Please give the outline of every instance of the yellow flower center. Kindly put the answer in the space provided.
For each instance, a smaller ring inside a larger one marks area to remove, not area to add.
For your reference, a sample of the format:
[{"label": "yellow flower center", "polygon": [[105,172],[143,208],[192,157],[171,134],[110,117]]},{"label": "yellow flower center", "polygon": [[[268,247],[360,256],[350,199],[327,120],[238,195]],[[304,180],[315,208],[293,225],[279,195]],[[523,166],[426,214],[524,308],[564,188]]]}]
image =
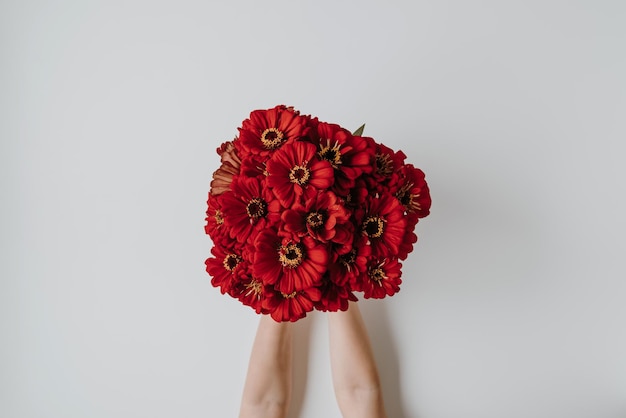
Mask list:
[{"label": "yellow flower center", "polygon": [[278,148],[284,140],[284,135],[281,131],[276,128],[266,128],[261,135],[261,141],[267,150],[272,150]]},{"label": "yellow flower center", "polygon": [[413,183],[407,183],[400,188],[395,194],[395,196],[400,202],[404,207],[407,212],[415,212],[421,209],[420,205],[417,201],[417,198],[419,198],[419,194],[411,194],[409,190],[413,187]]},{"label": "yellow flower center", "polygon": [[263,292],[263,287],[262,283],[258,280],[254,279],[252,279],[249,283],[245,284],[245,296],[248,296],[253,295],[258,299],[260,299]]},{"label": "yellow flower center", "polygon": [[215,220],[217,225],[222,225],[224,222],[224,220],[222,212],[220,210],[216,210],[214,217]]},{"label": "yellow flower center", "polygon": [[383,176],[389,176],[393,171],[393,166],[390,154],[375,154],[376,170],[377,173]]},{"label": "yellow flower center", "polygon": [[369,276],[371,280],[378,282],[382,280],[387,278],[383,269],[379,267],[375,267],[377,268],[373,268],[368,271],[368,276]]},{"label": "yellow flower center", "polygon": [[306,165],[295,165],[291,170],[289,174],[289,178],[291,182],[299,185],[303,185],[307,183],[310,177],[310,171]]},{"label": "yellow flower center", "polygon": [[307,225],[313,228],[318,228],[324,225],[324,216],[322,213],[318,212],[312,212],[307,215],[306,219]]},{"label": "yellow flower center", "polygon": [[331,146],[330,141],[331,140],[327,140],[327,144],[323,147],[320,143],[320,150],[318,153],[321,159],[329,161],[333,168],[337,169],[342,163],[341,157],[342,155],[340,151],[341,145],[337,142]]},{"label": "yellow flower center", "polygon": [[384,220],[377,216],[369,216],[364,220],[362,227],[363,232],[370,238],[379,238],[383,235],[384,229]]},{"label": "yellow flower center", "polygon": [[248,203],[246,207],[246,211],[248,216],[254,220],[258,219],[267,215],[267,203],[263,200],[259,198],[252,198]]},{"label": "yellow flower center", "polygon": [[347,253],[340,256],[339,260],[349,272],[351,270],[352,266],[356,261],[356,254],[357,254],[355,249],[352,249],[351,251]]},{"label": "yellow flower center", "polygon": [[289,299],[293,298],[297,295],[297,291],[291,292],[293,293],[288,294],[281,292],[281,295],[284,297],[282,298]]},{"label": "yellow flower center", "polygon": [[223,265],[225,269],[231,272],[233,272],[237,266],[242,260],[243,259],[239,256],[231,253],[231,254],[226,255],[226,256],[223,261]]},{"label": "yellow flower center", "polygon": [[294,268],[299,266],[303,260],[304,256],[302,248],[299,244],[290,243],[290,244],[280,246],[279,251],[279,260],[283,266],[283,267]]}]

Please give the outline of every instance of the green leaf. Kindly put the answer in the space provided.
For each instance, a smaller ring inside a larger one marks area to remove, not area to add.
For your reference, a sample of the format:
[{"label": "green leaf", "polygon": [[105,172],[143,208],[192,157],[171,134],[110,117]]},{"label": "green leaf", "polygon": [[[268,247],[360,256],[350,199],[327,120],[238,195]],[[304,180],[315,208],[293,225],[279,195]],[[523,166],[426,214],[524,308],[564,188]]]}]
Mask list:
[{"label": "green leaf", "polygon": [[365,126],[365,124],[363,124],[356,130],[353,133],[354,136],[362,136]]}]

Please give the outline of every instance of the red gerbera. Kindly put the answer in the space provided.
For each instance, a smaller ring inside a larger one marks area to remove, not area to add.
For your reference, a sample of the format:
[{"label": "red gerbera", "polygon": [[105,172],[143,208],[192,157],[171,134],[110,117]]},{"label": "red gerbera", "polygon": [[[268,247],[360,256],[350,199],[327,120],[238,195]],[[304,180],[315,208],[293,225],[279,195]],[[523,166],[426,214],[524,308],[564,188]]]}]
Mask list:
[{"label": "red gerbera", "polygon": [[372,254],[377,257],[381,257],[396,256],[405,235],[406,221],[403,208],[399,201],[389,194],[384,194],[377,198],[373,197],[366,200],[365,207],[363,215],[360,219],[360,228],[363,235],[367,237],[372,247]]},{"label": "red gerbera", "polygon": [[221,293],[229,293],[233,297],[232,291],[239,280],[239,275],[246,270],[246,264],[240,252],[226,250],[216,244],[211,250],[213,256],[205,260],[206,270],[212,277],[211,284],[215,287],[220,287]]},{"label": "red gerbera", "polygon": [[291,108],[281,105],[268,110],[256,110],[250,113],[250,118],[244,121],[239,131],[240,132],[239,141],[236,142],[236,146],[247,154],[256,154],[264,156],[270,154],[285,144],[289,143],[301,138],[306,132],[306,128],[307,118],[298,114],[300,113]]},{"label": "red gerbera", "polygon": [[263,302],[263,308],[270,312],[271,316],[275,321],[280,322],[290,321],[294,322],[306,316],[307,313],[312,311],[315,306],[315,302],[319,301],[321,297],[321,291],[316,287],[312,287],[298,291],[294,291],[290,293],[284,293],[269,286],[266,288],[267,296]]},{"label": "red gerbera", "polygon": [[284,229],[295,234],[300,237],[308,235],[321,242],[325,243],[331,241],[338,246],[342,247],[350,245],[352,240],[350,215],[346,209],[341,203],[335,194],[329,191],[324,191],[309,199],[302,205],[296,204],[293,209],[288,209],[283,212],[281,218],[284,224]]},{"label": "red gerbera", "polygon": [[254,275],[262,279],[264,283],[274,285],[278,291],[288,294],[318,285],[324,272],[326,271],[328,262],[328,253],[325,245],[319,243],[309,237],[303,237],[299,242],[287,237],[280,237],[272,227],[262,231],[257,235],[254,245],[255,254],[252,269]]},{"label": "red gerbera", "polygon": [[295,142],[285,145],[273,155],[267,162],[267,184],[273,189],[273,193],[284,207],[291,207],[295,202],[315,196],[319,190],[328,189],[334,182],[334,170],[328,161],[320,160],[316,154],[315,146],[307,142]]},{"label": "red gerbera", "polygon": [[271,210],[270,205],[277,205],[278,203],[259,178],[253,177],[250,178],[242,177],[232,184],[232,192],[228,192],[221,195],[224,223],[228,227],[230,237],[235,239],[241,243],[245,243],[253,231],[257,231],[265,227],[268,223],[268,214]]},{"label": "red gerbera", "polygon": [[392,296],[400,290],[401,278],[401,264],[395,259],[388,259],[371,259],[368,263],[367,270],[363,277],[359,290],[364,292],[363,297],[367,299],[370,298],[380,299],[386,296]]},{"label": "red gerbera", "polygon": [[346,196],[351,188],[354,187],[355,181],[361,174],[372,172],[372,161],[375,153],[373,147],[369,146],[369,142],[359,137],[355,137],[347,130],[336,124],[332,124],[319,122],[316,127],[316,134],[313,141],[317,147],[320,158],[329,162],[335,171],[335,181],[332,190],[341,196]]}]

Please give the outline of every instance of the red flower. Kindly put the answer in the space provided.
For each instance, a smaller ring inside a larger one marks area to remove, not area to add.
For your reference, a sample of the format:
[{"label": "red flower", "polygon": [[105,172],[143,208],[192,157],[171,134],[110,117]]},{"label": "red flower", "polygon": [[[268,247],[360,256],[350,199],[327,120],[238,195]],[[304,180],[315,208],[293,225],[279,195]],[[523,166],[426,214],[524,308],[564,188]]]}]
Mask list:
[{"label": "red flower", "polygon": [[206,220],[205,229],[205,233],[209,235],[214,242],[216,242],[218,238],[224,235],[224,227],[223,229],[224,221],[221,206],[219,202],[219,197],[209,194],[207,202],[207,208],[205,222]]},{"label": "red flower", "polygon": [[401,278],[401,264],[395,259],[373,259],[368,262],[367,270],[361,282],[361,288],[357,289],[364,292],[363,297],[367,299],[370,298],[380,299],[386,296],[392,296],[400,290]]},{"label": "red flower", "polygon": [[229,190],[234,176],[240,173],[241,161],[236,152],[233,142],[229,141],[223,143],[217,151],[221,158],[221,166],[213,174],[213,179],[210,185],[211,189],[210,193],[214,195],[219,195]]},{"label": "red flower", "polygon": [[367,186],[368,186],[365,178],[370,176],[362,176],[356,180],[355,185],[344,198],[344,203],[348,208],[353,209],[357,208],[362,207],[370,193]]},{"label": "red flower", "polygon": [[301,241],[295,241],[287,237],[280,237],[275,230],[270,228],[262,231],[257,235],[254,245],[255,254],[252,269],[254,275],[262,279],[265,284],[275,285],[276,290],[288,294],[318,285],[324,272],[326,271],[328,262],[328,253],[326,247],[309,237],[303,237]]},{"label": "red flower", "polygon": [[415,213],[412,213],[404,216],[407,221],[407,225],[406,228],[405,235],[399,248],[397,256],[400,260],[405,260],[413,249],[413,245],[418,241],[418,238],[414,231],[416,225],[419,219]]},{"label": "red flower", "polygon": [[234,295],[239,299],[241,303],[254,309],[256,313],[270,313],[263,306],[264,301],[267,293],[264,285],[261,280],[250,274],[246,274],[241,277],[240,281],[237,285],[237,290]]},{"label": "red flower", "polygon": [[290,207],[296,202],[310,198],[316,195],[319,190],[328,189],[334,182],[334,172],[329,162],[320,160],[316,154],[315,146],[307,142],[295,142],[285,145],[268,160],[266,165],[268,174],[267,183],[273,189],[273,193],[284,207]]},{"label": "red flower", "polygon": [[320,289],[322,293],[320,300],[316,303],[315,308],[321,311],[329,312],[344,311],[348,309],[349,301],[358,301],[357,297],[352,293],[348,287],[344,286],[340,286],[332,282],[329,278],[325,278]]},{"label": "red flower", "polygon": [[306,316],[307,313],[312,311],[315,306],[315,302],[319,301],[321,297],[321,292],[317,287],[313,287],[289,293],[284,293],[267,286],[267,296],[263,303],[263,308],[270,312],[272,318],[278,322],[284,322],[289,321],[294,322]]},{"label": "red flower", "polygon": [[245,120],[239,130],[240,133],[239,140],[235,143],[239,150],[246,154],[257,154],[263,156],[270,154],[285,144],[289,143],[301,138],[306,132],[306,128],[307,118],[299,115],[299,112],[281,105],[268,110],[256,110],[251,113],[249,119]]},{"label": "red flower", "polygon": [[223,212],[224,223],[229,230],[230,237],[235,239],[241,243],[245,243],[253,231],[257,231],[264,228],[268,223],[268,214],[271,210],[271,205],[277,205],[278,203],[267,189],[259,178],[254,177],[250,178],[242,177],[232,184],[232,192],[224,193],[221,197],[221,201]]},{"label": "red flower", "polygon": [[369,189],[379,194],[386,190],[387,184],[397,175],[397,171],[403,166],[406,156],[402,151],[394,151],[385,145],[377,143],[371,138],[367,137],[362,137],[375,149],[374,158],[374,167],[371,176],[367,176]]},{"label": "red flower", "polygon": [[208,258],[205,262],[206,270],[212,277],[211,284],[215,287],[220,287],[221,293],[228,293],[232,295],[232,291],[239,280],[239,275],[246,269],[245,262],[240,253],[228,251],[215,244],[211,251],[214,257]]},{"label": "red flower", "polygon": [[350,217],[349,213],[341,203],[335,194],[329,191],[324,191],[309,199],[302,205],[296,204],[293,209],[288,209],[283,212],[281,218],[284,224],[284,229],[289,232],[295,233],[297,237],[308,235],[321,242],[325,243],[331,241],[340,246],[350,246],[352,239]]},{"label": "red flower", "polygon": [[374,156],[374,149],[368,141],[364,140],[360,137],[355,137],[347,130],[335,124],[321,122],[316,125],[316,135],[313,141],[316,145],[318,150],[318,154],[321,159],[329,162],[335,171],[335,181],[333,187],[333,191],[341,196],[346,196],[354,185],[357,178],[364,173],[370,173],[372,170],[372,163]]},{"label": "red flower", "polygon": [[425,217],[429,214],[431,203],[431,199],[428,186],[425,180],[425,176],[422,170],[415,168],[412,164],[408,164],[401,167],[398,173],[398,178],[396,184],[390,185],[393,194],[400,202],[404,207],[407,214],[416,214],[419,219]]},{"label": "red flower", "polygon": [[262,156],[254,154],[252,155],[248,155],[243,159],[241,164],[240,175],[246,177],[259,177],[263,178],[267,175],[266,168],[267,156]]},{"label": "red flower", "polygon": [[371,254],[371,246],[367,245],[368,241],[367,237],[363,236],[356,236],[349,251],[340,255],[336,255],[336,259],[329,267],[330,279],[336,284],[342,286],[348,283],[354,283],[365,271],[368,259]]},{"label": "red flower", "polygon": [[360,219],[360,228],[363,235],[367,237],[369,242],[372,247],[372,252],[374,256],[381,257],[396,256],[405,236],[406,220],[404,216],[404,211],[398,200],[389,194],[385,194],[378,198],[371,198],[366,201],[365,209],[363,215]]}]

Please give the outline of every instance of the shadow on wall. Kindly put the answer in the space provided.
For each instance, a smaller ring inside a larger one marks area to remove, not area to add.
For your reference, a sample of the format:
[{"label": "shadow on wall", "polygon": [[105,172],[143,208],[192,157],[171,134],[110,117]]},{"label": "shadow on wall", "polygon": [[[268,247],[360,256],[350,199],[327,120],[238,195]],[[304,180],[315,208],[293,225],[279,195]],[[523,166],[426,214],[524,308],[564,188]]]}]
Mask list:
[{"label": "shadow on wall", "polygon": [[[371,303],[360,303],[361,311],[366,324],[373,349],[378,368],[383,389],[383,394],[387,416],[395,418],[409,418],[406,412],[403,398],[404,388],[401,387],[400,370],[396,344],[391,329],[389,317],[386,304],[379,301],[374,301]],[[410,417],[415,418],[415,414]]]}]

